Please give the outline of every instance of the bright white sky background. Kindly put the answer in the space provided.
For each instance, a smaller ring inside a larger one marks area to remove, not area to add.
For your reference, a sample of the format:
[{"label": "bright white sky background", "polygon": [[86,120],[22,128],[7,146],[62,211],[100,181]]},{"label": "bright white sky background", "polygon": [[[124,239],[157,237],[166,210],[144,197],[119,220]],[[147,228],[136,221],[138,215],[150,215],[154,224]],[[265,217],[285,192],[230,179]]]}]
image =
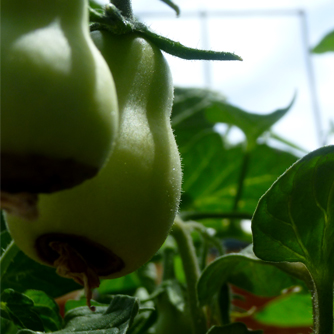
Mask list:
[{"label": "bright white sky background", "polygon": [[[244,62],[221,62],[187,61],[167,55],[173,76],[175,85],[193,87],[208,87],[221,92],[228,98],[229,102],[250,112],[267,113],[289,105],[295,91],[297,91],[297,100],[288,114],[274,126],[274,131],[309,151],[321,146],[315,121],[305,47],[303,34],[307,31],[309,47],[316,45],[325,34],[334,29],[334,0],[328,0],[252,0],[236,0],[232,1],[218,0],[174,0],[181,8],[181,16],[177,19],[173,11],[159,0],[133,0],[134,14],[151,27],[156,32],[191,47],[233,52],[242,57]],[[334,121],[334,52],[318,55],[312,55],[310,59],[315,79],[316,91],[323,134],[329,129],[329,120]],[[203,22],[199,16],[199,12],[207,12],[207,20]],[[328,139],[327,144],[334,144],[334,135]],[[302,21],[301,9],[305,14],[306,21]],[[303,22],[307,22],[307,27],[303,26]],[[241,135],[236,133],[235,138]]]}]

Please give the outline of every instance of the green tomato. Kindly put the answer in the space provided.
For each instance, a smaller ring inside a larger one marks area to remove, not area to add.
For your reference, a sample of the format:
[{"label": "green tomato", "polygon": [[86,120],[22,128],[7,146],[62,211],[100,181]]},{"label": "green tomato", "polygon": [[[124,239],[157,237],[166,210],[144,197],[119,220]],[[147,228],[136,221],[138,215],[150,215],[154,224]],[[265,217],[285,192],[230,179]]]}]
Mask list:
[{"label": "green tomato", "polygon": [[2,148],[1,155],[2,165],[1,182],[3,191],[10,193],[47,193],[72,187],[97,174],[110,155],[118,128],[118,111],[116,91],[111,73],[105,61],[89,37],[87,0],[74,0],[68,1],[60,0],[36,1],[2,0],[1,65]]},{"label": "green tomato", "polygon": [[73,278],[86,287],[88,302],[90,297],[90,289],[99,285],[98,277],[107,278],[116,278],[131,273],[148,261],[161,246],[168,234],[178,209],[180,198],[182,176],[179,154],[170,124],[170,118],[173,96],[173,86],[169,68],[160,50],[145,39],[136,35],[114,36],[104,32],[93,32],[92,38],[104,56],[113,74],[119,101],[120,113],[120,128],[113,153],[107,164],[96,177],[74,188],[47,195],[40,195],[39,206],[40,215],[38,219],[28,223],[17,217],[6,215],[8,230],[17,244],[27,255],[39,262],[58,267],[58,273],[64,276]]}]

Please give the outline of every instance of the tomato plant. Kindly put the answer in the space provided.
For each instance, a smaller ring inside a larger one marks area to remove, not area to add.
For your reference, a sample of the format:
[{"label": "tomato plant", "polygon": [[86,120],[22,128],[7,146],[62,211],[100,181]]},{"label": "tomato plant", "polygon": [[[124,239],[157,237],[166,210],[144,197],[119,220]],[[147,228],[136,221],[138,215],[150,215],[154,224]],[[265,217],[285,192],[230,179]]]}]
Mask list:
[{"label": "tomato plant", "polygon": [[[86,36],[92,48],[98,50],[114,80],[119,112],[118,133],[114,141],[111,156],[98,175],[70,189],[39,195],[38,208],[39,216],[29,222],[6,211],[1,218],[1,331],[7,334],[47,332],[62,333],[93,333],[98,331],[140,334],[186,333],[195,334],[236,333],[309,333],[311,325],[315,334],[333,333],[333,253],[331,240],[333,232],[334,146],[325,146],[307,154],[297,147],[285,142],[279,150],[268,145],[265,134],[292,109],[296,97],[284,107],[263,115],[248,112],[228,103],[220,93],[198,88],[173,88],[171,72],[161,50],[186,59],[241,60],[239,56],[229,53],[191,49],[157,34],[134,18],[129,1],[115,1],[104,7],[90,1],[90,36]],[[245,134],[245,141],[238,145],[230,141],[229,129],[233,125]],[[243,229],[243,221],[252,221],[252,234]],[[228,125],[225,133],[216,131],[219,122]],[[168,4],[178,12],[178,6],[166,0]]]}]

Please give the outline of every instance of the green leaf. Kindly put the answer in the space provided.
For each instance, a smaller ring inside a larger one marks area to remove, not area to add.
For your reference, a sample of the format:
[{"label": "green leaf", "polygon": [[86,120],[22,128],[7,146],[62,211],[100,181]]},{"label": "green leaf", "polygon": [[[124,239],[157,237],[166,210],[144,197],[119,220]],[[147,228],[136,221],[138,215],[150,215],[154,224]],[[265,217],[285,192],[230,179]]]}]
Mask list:
[{"label": "green leaf", "polygon": [[[253,217],[252,227],[255,254],[263,260],[277,262],[299,262],[304,264],[309,272],[304,279],[308,285],[311,275],[313,308],[314,314],[314,333],[333,333],[333,288],[334,266],[333,245],[334,229],[334,146],[325,146],[307,155],[296,163],[285,173],[279,178],[261,199]],[[301,265],[300,278],[305,270]]]},{"label": "green leaf", "polygon": [[264,332],[261,330],[255,330],[257,331],[248,330],[245,324],[241,323],[237,322],[239,323],[234,323],[223,326],[214,326],[206,333],[209,334],[261,334]]},{"label": "green leaf", "polygon": [[191,320],[188,308],[184,302],[183,296],[183,292],[181,288],[179,283],[175,280],[169,280],[160,288],[156,298],[157,311],[158,317],[154,326],[156,334],[188,333],[192,333],[191,326]]},{"label": "green leaf", "polygon": [[263,132],[267,131],[289,111],[294,103],[296,94],[287,108],[280,109],[268,114],[264,115],[256,113],[251,113],[241,109],[228,103],[222,94],[211,90],[195,88],[175,88],[175,96],[172,115],[172,123],[175,133],[177,142],[180,147],[202,135],[202,132],[207,132],[214,129],[214,125],[218,123],[225,123],[239,128],[246,136],[248,140],[249,148],[254,147],[258,138]]},{"label": "green leaf", "polygon": [[39,316],[43,323],[44,329],[46,332],[60,330],[62,327],[62,319],[59,313],[59,308],[55,301],[42,291],[32,290],[27,290],[24,294],[28,297],[34,302],[34,310]]},{"label": "green leaf", "polygon": [[255,255],[264,260],[278,262],[283,261],[304,263],[309,269],[313,268],[317,270],[322,267],[334,266],[333,247],[334,225],[334,146],[326,146],[310,153],[296,163],[283,174],[260,200],[253,217],[252,225]]},{"label": "green leaf", "polygon": [[255,256],[252,249],[252,244],[239,253],[223,255],[215,260],[205,268],[198,283],[198,297],[201,305],[205,305],[209,303],[212,298],[224,283],[228,282],[252,293],[257,295],[269,297],[280,295],[283,289],[298,285],[302,285],[303,283],[287,274],[276,267],[272,264],[261,260]]},{"label": "green leaf", "polygon": [[[115,295],[109,306],[97,306],[95,311],[93,312],[86,306],[77,308],[69,311],[65,316],[65,327],[61,330],[52,333],[61,334],[73,333],[84,334],[126,334],[139,310],[139,303],[137,298],[123,295]],[[17,334],[39,334],[29,330],[22,330]]]},{"label": "green leaf", "polygon": [[296,95],[295,95],[289,105],[285,108],[277,110],[268,114],[251,113],[243,110],[224,101],[215,101],[206,109],[205,113],[208,120],[213,123],[224,123],[236,126],[243,131],[247,139],[249,148],[255,147],[257,138],[268,130],[288,112],[294,103]]},{"label": "green leaf", "polygon": [[146,334],[148,329],[155,323],[157,316],[155,311],[154,313],[154,309],[149,310],[147,309],[142,309],[140,308],[138,313],[134,319],[134,320],[128,332],[126,333],[131,334]]},{"label": "green leaf", "polygon": [[[240,171],[242,163],[243,151],[243,146],[237,146],[230,148],[225,148],[221,137],[216,133],[207,133],[187,145],[180,147],[183,165],[184,176],[181,206],[181,211],[218,212],[229,212],[233,209],[234,199],[237,192]],[[239,203],[239,211],[252,215],[255,209],[259,199],[270,186],[291,164],[297,160],[297,157],[289,153],[272,148],[266,145],[258,145],[253,151],[250,158],[248,171],[245,180],[241,199]],[[220,222],[220,226],[211,226],[219,231],[222,227]]]},{"label": "green leaf", "polygon": [[136,272],[116,279],[108,280],[102,280],[99,289],[98,287],[98,292],[102,294],[124,293],[134,292],[141,284],[140,278],[138,276]]},{"label": "green leaf", "polygon": [[17,326],[21,328],[25,328],[34,330],[39,331],[44,331],[43,323],[38,314],[34,308],[34,304],[33,300],[23,294],[17,292],[11,289],[6,289],[1,295],[1,316],[7,319],[12,321]]},{"label": "green leaf", "polygon": [[12,239],[8,231],[7,230],[3,230],[0,235],[0,243],[1,247],[0,251],[1,256],[5,251],[6,249],[9,245],[12,240]]},{"label": "green leaf", "polygon": [[334,30],[324,36],[322,39],[311,51],[313,53],[319,54],[327,52],[334,52]]},{"label": "green leaf", "polygon": [[220,93],[206,89],[192,88],[180,88],[176,87],[174,90],[174,101],[171,120],[177,142],[179,147],[186,145],[190,141],[196,138],[201,132],[213,130],[214,123],[208,121],[205,115],[206,108],[216,101],[224,101],[227,99]]},{"label": "green leaf", "polygon": [[115,295],[108,307],[97,306],[95,312],[93,312],[87,307],[80,307],[69,311],[65,316],[65,328],[57,333],[61,334],[77,332],[83,332],[107,334],[125,334],[131,325],[131,324],[139,309],[139,303],[137,298],[123,295]]},{"label": "green leaf", "polygon": [[95,10],[99,10],[99,11],[103,12],[103,5],[101,4],[102,3],[94,0],[89,0],[89,7],[90,7]]},{"label": "green leaf", "polygon": [[170,279],[172,280],[167,280],[163,282],[161,286],[162,292],[162,293],[166,293],[168,299],[171,304],[177,309],[182,312],[184,311],[186,303],[185,302],[184,296],[185,292],[183,288],[179,282],[175,279]]},{"label": "green leaf", "polygon": [[298,293],[299,294],[291,293],[293,294],[288,294],[281,297],[277,298],[270,302],[260,311],[256,313],[255,318],[258,322],[268,325],[272,326],[287,327],[308,327],[312,326],[313,322],[312,315],[312,310],[311,295]]},{"label": "green leaf", "polygon": [[155,305],[153,301],[147,299],[150,297],[148,292],[145,288],[141,287],[136,290],[135,297],[139,298],[140,302],[140,306],[138,314],[136,315],[130,328],[127,334],[147,334],[147,330],[156,322],[157,317],[157,313],[155,309]]},{"label": "green leaf", "polygon": [[[65,309],[65,313],[69,312],[70,310],[75,309],[79,307],[86,307],[87,305],[87,301],[85,296],[83,294],[82,296],[79,300],[75,300],[71,299],[67,301],[66,300]],[[94,306],[106,306],[109,304],[105,303],[100,303],[93,300],[91,300],[91,305]],[[109,300],[110,302],[110,297]]]},{"label": "green leaf", "polygon": [[271,139],[273,139],[281,143],[294,150],[300,151],[303,154],[307,154],[308,152],[307,150],[299,145],[296,144],[285,138],[284,138],[276,133],[273,133],[272,130],[269,134]]},{"label": "green leaf", "polygon": [[0,333],[11,334],[17,334],[18,330],[17,326],[15,325],[13,321],[6,319],[2,317],[1,318],[1,322]]}]

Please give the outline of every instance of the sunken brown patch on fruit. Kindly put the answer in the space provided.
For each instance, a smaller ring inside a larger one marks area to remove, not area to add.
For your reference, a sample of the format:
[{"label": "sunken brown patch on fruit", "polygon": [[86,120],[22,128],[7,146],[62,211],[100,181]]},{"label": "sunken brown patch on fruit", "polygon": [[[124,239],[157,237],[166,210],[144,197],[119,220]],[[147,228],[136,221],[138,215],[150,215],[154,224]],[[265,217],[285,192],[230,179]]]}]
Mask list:
[{"label": "sunken brown patch on fruit", "polygon": [[122,259],[105,247],[86,238],[80,236],[57,233],[53,233],[40,236],[36,241],[36,248],[40,257],[52,266],[59,257],[59,253],[49,245],[52,243],[66,243],[82,257],[90,268],[94,269],[99,276],[106,276],[119,271],[124,268],[125,265]]},{"label": "sunken brown patch on fruit", "polygon": [[2,191],[13,194],[18,193],[49,193],[73,187],[79,184],[85,180],[93,177],[98,173],[98,168],[82,164],[70,159],[54,159],[38,155],[26,155],[22,156],[1,152],[1,185]]},{"label": "sunken brown patch on fruit", "polygon": [[85,291],[86,299],[88,307],[95,312],[95,307],[91,305],[92,293],[92,289],[99,287],[100,283],[99,276],[105,276],[121,270],[124,266],[123,260],[106,248],[85,238],[73,235],[59,234],[47,234],[38,238],[36,242],[36,247],[40,257],[53,266],[57,268],[57,274],[63,277],[72,279],[83,286]]},{"label": "sunken brown patch on fruit", "polygon": [[38,218],[38,208],[37,210],[38,195],[35,194],[23,193],[12,194],[2,191],[0,193],[0,202],[1,208],[10,214],[17,216],[26,220],[34,220]]}]

